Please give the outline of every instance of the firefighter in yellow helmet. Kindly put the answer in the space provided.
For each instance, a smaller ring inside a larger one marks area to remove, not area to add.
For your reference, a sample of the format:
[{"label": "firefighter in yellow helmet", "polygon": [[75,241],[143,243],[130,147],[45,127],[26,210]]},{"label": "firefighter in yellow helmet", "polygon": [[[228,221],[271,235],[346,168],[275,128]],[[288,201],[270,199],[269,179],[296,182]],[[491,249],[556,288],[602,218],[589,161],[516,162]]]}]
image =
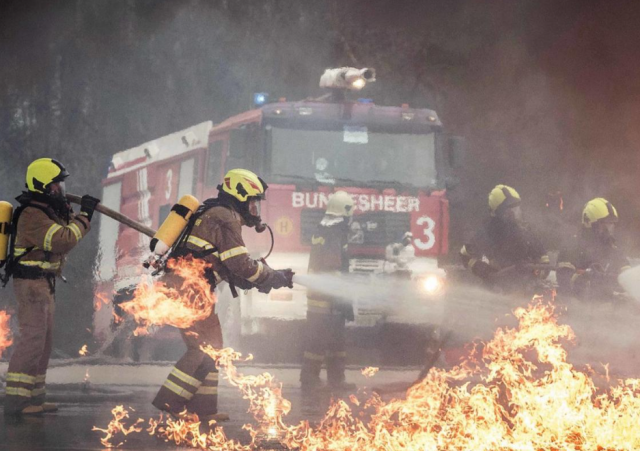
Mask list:
[{"label": "firefighter in yellow helmet", "polygon": [[[237,296],[236,287],[244,289],[256,288],[262,292],[284,287],[292,288],[293,273],[290,269],[274,270],[263,261],[251,259],[242,237],[242,225],[262,230],[263,225],[260,215],[260,203],[265,197],[267,184],[254,173],[244,169],[232,169],[225,175],[222,184],[218,186],[219,194],[217,198],[206,200],[191,217],[182,239],[177,245],[171,257],[188,256],[203,259],[212,265],[208,278],[213,290],[222,281],[227,281],[235,298]],[[209,317],[180,332],[188,349],[171,371],[153,401],[154,407],[177,415],[186,408],[188,412],[197,414],[205,426],[210,420],[225,421],[229,415],[217,411],[218,372],[212,359],[200,350],[200,346],[205,345],[222,348],[222,333],[219,318],[214,309]],[[181,283],[170,279],[176,275],[169,274],[164,278],[167,283]]]},{"label": "firefighter in yellow helmet", "polygon": [[488,286],[506,291],[525,294],[531,284],[549,274],[545,267],[550,262],[542,243],[523,219],[520,194],[513,188],[506,185],[497,185],[490,193],[488,199],[490,218],[476,234],[462,247],[460,254],[464,265],[485,282]]},{"label": "firefighter in yellow helmet", "polygon": [[52,346],[52,332],[56,279],[60,274],[66,255],[88,234],[94,210],[99,200],[88,195],[83,196],[79,215],[75,215],[65,197],[65,179],[70,175],[62,164],[52,158],[41,158],[28,165],[26,176],[26,191],[16,199],[20,204],[14,213],[12,224],[13,228],[5,277],[5,284],[11,276],[18,305],[18,320],[20,332],[13,355],[10,360],[6,381],[5,413],[30,415],[56,411],[57,405],[45,402],[45,379]]},{"label": "firefighter in yellow helmet", "polygon": [[629,261],[615,244],[615,228],[619,218],[617,210],[610,202],[603,198],[594,198],[585,204],[582,214],[582,229],[580,234],[574,237],[567,247],[559,256],[557,274],[560,293],[575,296],[585,300],[611,300],[616,293],[621,293],[625,291],[617,284],[617,276],[625,269],[629,268]]},{"label": "firefighter in yellow helmet", "polygon": [[[354,320],[353,306],[345,301],[326,294],[309,289],[307,293],[307,320],[305,329],[303,361],[300,377],[303,390],[315,390],[323,387],[320,377],[322,366],[326,363],[328,387],[335,390],[352,389],[356,386],[345,382],[345,362],[346,358],[345,337],[345,322]],[[350,223],[354,208],[354,202],[351,196],[344,191],[337,191],[330,197],[325,214],[311,238],[311,248],[308,269],[309,274],[335,274],[348,273],[347,243]]]}]

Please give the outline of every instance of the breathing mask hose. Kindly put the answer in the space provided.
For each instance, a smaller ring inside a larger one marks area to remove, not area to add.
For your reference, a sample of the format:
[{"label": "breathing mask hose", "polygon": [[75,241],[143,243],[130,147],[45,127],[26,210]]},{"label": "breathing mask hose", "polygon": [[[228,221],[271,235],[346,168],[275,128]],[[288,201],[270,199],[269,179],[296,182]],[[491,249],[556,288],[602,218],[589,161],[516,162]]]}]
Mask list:
[{"label": "breathing mask hose", "polygon": [[271,228],[268,224],[264,223],[260,223],[259,225],[255,227],[256,232],[260,233],[264,232],[265,229],[268,229],[270,234],[271,242],[270,248],[266,256],[261,259],[262,260],[266,262],[266,260],[271,254],[273,250],[275,241],[273,232]]}]

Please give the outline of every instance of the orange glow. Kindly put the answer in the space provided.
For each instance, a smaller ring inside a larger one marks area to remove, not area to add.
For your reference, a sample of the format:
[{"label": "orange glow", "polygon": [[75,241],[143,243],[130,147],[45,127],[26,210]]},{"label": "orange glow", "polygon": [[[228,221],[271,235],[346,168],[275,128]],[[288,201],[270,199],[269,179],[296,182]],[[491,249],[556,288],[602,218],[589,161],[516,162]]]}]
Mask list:
[{"label": "orange glow", "polygon": [[114,438],[120,435],[126,436],[134,432],[141,432],[143,427],[139,425],[145,421],[143,419],[139,419],[129,427],[126,427],[122,422],[122,420],[129,419],[129,411],[120,405],[112,409],[113,418],[105,430],[94,426],[91,431],[99,431],[105,433],[104,437],[100,439],[101,442],[104,447],[109,448],[118,447],[122,445],[126,440],[114,445],[111,441]]},{"label": "orange glow", "polygon": [[12,339],[10,327],[10,315],[4,311],[0,311],[0,356],[12,343]]},{"label": "orange glow", "polygon": [[[468,361],[450,370],[433,368],[424,380],[410,388],[403,399],[382,400],[377,394],[362,403],[354,395],[334,401],[320,423],[312,427],[306,420],[296,425],[287,425],[283,420],[292,405],[282,397],[280,384],[268,373],[255,376],[245,376],[237,372],[233,362],[243,359],[240,354],[230,349],[216,350],[208,346],[202,350],[215,359],[222,375],[233,385],[239,388],[257,423],[243,426],[251,435],[251,444],[245,445],[226,439],[222,427],[203,435],[198,431],[198,418],[184,413],[179,420],[168,420],[161,427],[155,419],[150,421],[149,432],[167,440],[201,449],[214,449],[246,451],[260,447],[261,440],[273,438],[290,449],[310,451],[333,450],[489,450],[513,451],[640,450],[640,433],[636,431],[640,416],[640,379],[627,379],[606,390],[597,389],[588,372],[579,371],[567,362],[567,353],[562,344],[575,338],[570,327],[558,323],[553,305],[536,298],[527,308],[519,308],[513,313],[519,322],[518,328],[499,328],[491,341],[484,344],[477,362]],[[372,416],[359,415],[366,409]]]},{"label": "orange glow", "polygon": [[366,367],[361,370],[361,372],[365,377],[370,378],[374,376],[379,370],[379,368],[377,367]]},{"label": "orange glow", "polygon": [[188,413],[184,411],[180,414],[178,419],[173,419],[170,415],[163,420],[162,414],[159,420],[149,419],[149,426],[146,430],[150,435],[158,437],[167,442],[172,442],[179,446],[186,445],[196,449],[209,450],[234,451],[251,451],[250,446],[244,446],[238,442],[227,438],[222,428],[214,428],[206,433],[200,432],[200,421],[197,415]]},{"label": "orange glow", "polygon": [[177,276],[182,279],[178,287],[170,286],[162,281],[155,281],[151,284],[143,283],[139,284],[134,293],[134,299],[120,304],[122,310],[133,316],[138,326],[134,332],[135,335],[143,335],[148,333],[148,327],[155,326],[169,325],[183,329],[188,328],[196,322],[205,319],[209,316],[216,301],[216,297],[212,290],[205,276],[205,269],[210,265],[202,260],[189,257],[169,261],[167,266],[170,273],[166,278]]},{"label": "orange glow", "polygon": [[96,312],[101,310],[102,306],[104,305],[108,305],[111,301],[110,297],[106,294],[97,292],[99,293],[95,293],[94,298],[94,309]]},{"label": "orange glow", "polygon": [[80,350],[79,351],[79,355],[82,356],[86,356],[88,353],[87,344],[84,344]]},{"label": "orange glow", "polygon": [[291,430],[284,423],[282,418],[291,411],[291,403],[282,397],[282,384],[275,381],[274,376],[267,372],[254,376],[245,376],[238,372],[234,364],[235,361],[247,361],[253,359],[252,354],[243,359],[241,354],[230,348],[216,349],[210,346],[200,347],[204,352],[216,361],[216,365],[221,371],[230,384],[236,387],[241,391],[243,398],[249,401],[249,411],[254,417],[258,424],[257,428],[252,425],[245,425],[244,428],[249,431],[252,439],[252,446],[259,444],[259,440],[270,439],[283,439],[291,434]]}]

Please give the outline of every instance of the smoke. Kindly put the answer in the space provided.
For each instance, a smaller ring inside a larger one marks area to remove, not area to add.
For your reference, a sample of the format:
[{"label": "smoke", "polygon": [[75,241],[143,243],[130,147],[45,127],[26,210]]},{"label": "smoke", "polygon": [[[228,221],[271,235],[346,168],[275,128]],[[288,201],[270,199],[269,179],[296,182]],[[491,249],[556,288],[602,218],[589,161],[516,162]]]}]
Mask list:
[{"label": "smoke", "polygon": [[[517,321],[512,313],[519,307],[524,307],[532,300],[521,297],[501,295],[477,286],[457,284],[448,288],[445,295],[430,298],[421,292],[415,281],[401,280],[362,279],[332,275],[308,275],[295,275],[294,281],[316,292],[352,303],[358,308],[366,300],[368,308],[373,306],[392,315],[412,322],[423,321],[425,325],[438,325],[445,332],[450,332],[452,337],[447,345],[461,347],[475,340],[489,340],[498,327],[517,327]],[[566,300],[558,299],[555,304],[560,323],[567,324],[575,331],[576,339],[574,343],[566,343],[571,363],[582,366],[586,364],[596,367],[600,364],[611,363],[611,374],[632,376],[640,370],[635,362],[635,347],[640,338],[637,325],[640,321],[640,306],[634,302],[592,301],[588,303],[573,299]]]},{"label": "smoke", "polygon": [[623,272],[618,278],[620,285],[625,289],[627,293],[640,302],[640,265],[630,269]]},{"label": "smoke", "polygon": [[367,277],[308,274],[294,276],[294,282],[305,286],[310,290],[353,305],[356,310],[363,308],[376,310],[396,321],[414,324],[422,322],[426,325],[437,325],[454,332],[458,342],[468,342],[478,338],[489,339],[497,326],[516,325],[510,314],[515,308],[526,305],[527,300],[500,295],[478,287],[457,284],[433,295],[427,294],[418,281],[393,278],[373,278]]}]

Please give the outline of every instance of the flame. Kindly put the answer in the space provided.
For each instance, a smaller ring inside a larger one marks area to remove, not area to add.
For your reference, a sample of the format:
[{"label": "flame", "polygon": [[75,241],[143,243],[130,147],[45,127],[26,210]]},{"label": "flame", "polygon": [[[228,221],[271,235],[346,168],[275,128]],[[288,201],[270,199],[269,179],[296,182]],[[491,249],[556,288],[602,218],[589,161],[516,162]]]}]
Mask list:
[{"label": "flame", "polygon": [[180,287],[172,287],[161,281],[156,281],[151,284],[141,283],[136,289],[132,300],[120,304],[122,310],[133,316],[138,326],[134,332],[135,335],[142,335],[148,333],[148,327],[155,325],[159,326],[170,325],[178,328],[185,329],[209,316],[216,301],[216,298],[205,276],[205,270],[211,265],[200,259],[194,259],[190,257],[169,260],[167,266],[170,273],[167,277],[177,276],[182,279]]},{"label": "flame", "polygon": [[80,356],[85,356],[89,353],[88,352],[87,344],[84,344],[78,352]]},{"label": "flame", "polygon": [[274,376],[267,372],[254,376],[246,376],[238,372],[234,364],[235,361],[247,361],[253,359],[251,355],[244,359],[241,354],[230,348],[216,349],[209,345],[200,349],[216,361],[216,366],[223,371],[225,379],[232,385],[238,388],[243,393],[243,398],[249,401],[249,411],[254,417],[258,423],[258,427],[254,428],[251,424],[243,427],[249,432],[252,439],[251,450],[263,440],[281,440],[290,435],[290,430],[283,421],[283,417],[291,411],[291,403],[282,397],[282,384],[276,382]]},{"label": "flame", "polygon": [[[126,436],[134,432],[141,432],[143,428],[139,425],[145,421],[143,419],[139,419],[127,428],[121,421],[129,418],[129,411],[121,405],[117,405],[112,411],[113,418],[108,425],[106,429],[101,429],[94,426],[91,431],[99,431],[105,433],[104,437],[100,439],[101,442],[104,447],[108,448],[119,447],[126,441],[123,441],[115,445],[111,443],[111,440],[119,434]],[[133,411],[135,409],[129,408]]]},{"label": "flame", "polygon": [[90,377],[89,373],[89,369],[87,368],[85,372],[85,376],[83,380],[83,383],[85,383],[89,382]]},{"label": "flame", "polygon": [[94,308],[96,312],[101,310],[102,306],[104,305],[108,305],[110,302],[110,298],[106,293],[98,292],[96,292],[94,298]]},{"label": "flame", "polygon": [[252,449],[233,440],[227,438],[222,428],[215,428],[210,430],[205,433],[200,431],[200,420],[196,414],[188,414],[185,410],[175,419],[169,416],[164,421],[161,415],[159,420],[149,419],[149,427],[146,429],[149,434],[163,439],[168,442],[172,442],[179,446],[184,444],[196,449],[230,451],[249,451]]},{"label": "flame", "polygon": [[368,378],[370,378],[374,376],[379,370],[379,368],[377,367],[366,367],[361,370],[362,375],[363,375]]},{"label": "flame", "polygon": [[243,426],[251,435],[251,443],[246,445],[226,439],[222,427],[203,435],[198,431],[199,423],[196,417],[183,414],[176,420],[168,419],[161,427],[155,419],[150,421],[149,432],[180,444],[184,443],[196,448],[246,451],[260,447],[261,441],[275,439],[287,448],[309,451],[334,450],[444,450],[515,451],[640,450],[640,434],[636,432],[640,417],[640,379],[627,379],[606,390],[597,388],[588,373],[579,371],[568,362],[563,343],[575,339],[573,332],[568,326],[559,324],[552,304],[536,299],[526,308],[518,308],[514,313],[519,322],[518,328],[498,328],[492,340],[477,348],[479,356],[477,361],[469,360],[450,370],[433,368],[425,379],[411,387],[404,398],[385,401],[375,394],[362,404],[354,395],[334,401],[320,423],[314,427],[306,421],[290,426],[282,420],[292,405],[282,397],[280,384],[268,373],[255,376],[243,376],[232,363],[243,357],[231,349],[216,350],[208,346],[202,350],[215,359],[225,378],[242,392],[257,423]]},{"label": "flame", "polygon": [[0,357],[6,349],[12,344],[12,336],[10,328],[10,315],[4,311],[0,311]]}]

